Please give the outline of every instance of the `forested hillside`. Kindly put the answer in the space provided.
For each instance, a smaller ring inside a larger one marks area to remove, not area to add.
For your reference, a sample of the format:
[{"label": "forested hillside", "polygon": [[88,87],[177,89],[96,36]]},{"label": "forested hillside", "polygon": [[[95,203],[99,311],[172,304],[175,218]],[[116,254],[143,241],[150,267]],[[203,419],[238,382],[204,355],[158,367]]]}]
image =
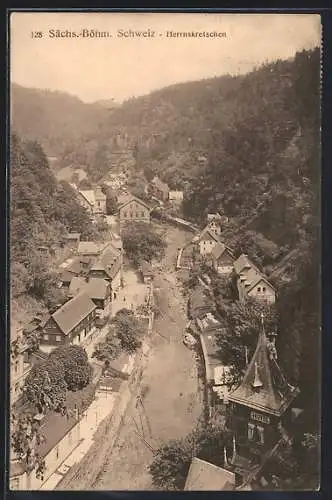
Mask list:
[{"label": "forested hillside", "polygon": [[92,131],[96,130],[99,124],[107,118],[109,112],[105,106],[85,103],[78,98],[67,93],[21,87],[20,85],[12,84],[11,89],[11,103],[12,125],[18,135],[25,139],[39,141],[48,156],[60,156],[64,154],[67,147],[71,147],[76,141]]},{"label": "forested hillside", "polygon": [[[82,235],[82,239],[90,237],[94,230],[85,209],[78,204],[74,191],[67,182],[58,182],[50,168],[46,156],[37,142],[23,142],[14,134],[11,145],[11,222],[10,226],[11,260],[11,289],[13,298],[26,294],[49,304],[56,284],[56,279],[54,261],[62,239],[67,231],[79,231]],[[40,252],[41,246],[48,250],[47,256]]]}]

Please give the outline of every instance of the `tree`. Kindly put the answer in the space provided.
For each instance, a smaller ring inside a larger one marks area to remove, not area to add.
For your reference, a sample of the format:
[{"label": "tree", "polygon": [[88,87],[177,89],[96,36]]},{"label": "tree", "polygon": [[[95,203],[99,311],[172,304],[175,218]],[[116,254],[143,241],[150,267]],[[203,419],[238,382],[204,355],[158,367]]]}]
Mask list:
[{"label": "tree", "polygon": [[183,490],[191,462],[193,457],[197,457],[219,466],[223,465],[223,446],[229,446],[230,437],[227,432],[220,427],[209,426],[200,426],[184,438],[177,440],[172,440],[158,449],[152,462],[149,469],[154,485],[160,489],[173,490]]},{"label": "tree", "polygon": [[150,262],[154,259],[161,259],[165,253],[165,249],[167,245],[165,239],[153,229],[150,225],[142,223],[138,223],[136,224],[129,224],[124,231],[122,236],[123,242],[123,247],[129,259],[137,266],[144,261]]},{"label": "tree", "polygon": [[224,363],[235,367],[236,372],[241,373],[246,363],[246,348],[247,350],[247,357],[249,360],[256,346],[259,333],[262,328],[262,313],[264,316],[264,326],[267,334],[275,333],[277,325],[277,315],[275,306],[255,299],[250,298],[243,302],[238,301],[224,306],[224,327],[218,337],[217,341],[220,348],[220,354]]},{"label": "tree", "polygon": [[44,294],[44,301],[46,306],[49,311],[54,311],[67,301],[67,297],[63,289],[60,289],[56,286],[52,286],[52,287],[46,290]]},{"label": "tree", "polygon": [[132,311],[126,309],[122,309],[117,312],[112,322],[115,329],[115,333],[120,342],[121,347],[125,350],[131,353],[136,351],[141,345],[141,340],[138,338],[143,334],[142,326]]},{"label": "tree", "polygon": [[88,357],[86,351],[80,346],[71,345],[58,348],[51,353],[49,357],[49,362],[52,363],[54,361],[62,364],[64,372],[64,380],[68,390],[72,391],[79,390],[85,387],[89,384],[91,376],[91,368],[88,362]]},{"label": "tree", "polygon": [[39,412],[43,412],[47,409],[58,411],[63,411],[65,406],[66,394],[66,387],[64,367],[62,363],[54,360],[50,363],[47,359],[46,361],[33,366],[25,381],[23,391],[28,401],[35,405]]},{"label": "tree", "polygon": [[18,296],[24,293],[31,287],[32,283],[32,279],[31,275],[28,270],[24,265],[19,262],[13,262],[11,266],[11,289],[14,297]]},{"label": "tree", "polygon": [[106,337],[105,341],[102,341],[97,344],[96,345],[92,354],[92,357],[96,358],[97,360],[102,361],[106,364],[115,359],[119,356],[120,352],[120,347],[114,340],[114,334],[113,329]]},{"label": "tree", "polygon": [[34,421],[32,416],[28,413],[24,413],[17,416],[12,411],[11,416],[11,423],[10,427],[11,431],[11,447],[16,457],[20,460],[25,460],[26,467],[29,472],[35,469],[36,477],[42,479],[46,468],[45,460],[36,453],[36,447],[45,441],[45,436],[42,435],[39,430],[39,425]]}]

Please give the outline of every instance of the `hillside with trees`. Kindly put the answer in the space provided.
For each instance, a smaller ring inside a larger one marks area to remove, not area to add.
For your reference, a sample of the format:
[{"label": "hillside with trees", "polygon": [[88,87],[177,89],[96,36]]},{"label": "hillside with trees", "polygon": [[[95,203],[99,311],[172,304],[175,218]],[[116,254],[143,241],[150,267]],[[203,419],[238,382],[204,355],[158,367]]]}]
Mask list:
[{"label": "hillside with trees", "polygon": [[37,142],[24,142],[17,135],[13,135],[11,143],[11,201],[10,212],[11,220],[10,229],[11,271],[10,276],[12,297],[14,301],[20,297],[33,298],[48,308],[64,301],[63,293],[57,287],[57,269],[56,262],[61,251],[60,244],[64,235],[68,232],[80,232],[83,240],[95,236],[96,229],[92,225],[85,209],[79,205],[74,192],[68,183],[57,181],[49,165],[43,150]]},{"label": "hillside with trees", "polygon": [[25,139],[39,142],[48,156],[60,156],[65,153],[67,147],[71,147],[75,142],[91,132],[97,129],[99,124],[107,118],[110,108],[99,104],[89,104],[85,103],[75,96],[63,92],[26,88],[16,84],[11,84],[11,103],[12,125],[18,135]]}]

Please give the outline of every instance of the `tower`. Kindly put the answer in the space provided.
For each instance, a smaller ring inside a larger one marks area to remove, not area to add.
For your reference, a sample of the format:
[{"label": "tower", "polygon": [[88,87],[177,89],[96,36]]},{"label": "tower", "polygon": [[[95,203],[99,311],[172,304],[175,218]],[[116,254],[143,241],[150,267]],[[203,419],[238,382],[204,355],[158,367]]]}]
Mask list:
[{"label": "tower", "polygon": [[262,314],[261,328],[257,343],[256,349],[248,366],[241,383],[229,396],[229,403],[228,426],[233,433],[234,439],[233,461],[234,466],[239,456],[258,463],[263,454],[274,446],[280,438],[284,424],[290,416],[290,406],[300,391],[288,383],[277,362],[277,356],[274,341],[269,340],[265,332],[264,319]]}]

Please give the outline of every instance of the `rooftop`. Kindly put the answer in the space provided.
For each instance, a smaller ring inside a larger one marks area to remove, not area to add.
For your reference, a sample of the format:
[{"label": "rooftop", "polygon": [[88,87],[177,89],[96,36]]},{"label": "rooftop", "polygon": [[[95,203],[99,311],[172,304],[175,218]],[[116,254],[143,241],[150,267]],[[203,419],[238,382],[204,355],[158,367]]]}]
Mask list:
[{"label": "rooftop", "polygon": [[241,383],[230,396],[230,400],[237,403],[272,414],[278,415],[282,415],[299,393],[298,389],[292,386],[288,383],[277,362],[275,349],[273,349],[273,344],[267,340],[262,318],[262,328],[258,339],[257,346]]},{"label": "rooftop", "polygon": [[189,470],[185,485],[184,490],[191,491],[230,491],[235,489],[235,474],[227,470],[195,457],[192,460]]},{"label": "rooftop", "polygon": [[93,190],[80,190],[79,192],[92,207],[95,203],[95,194]]},{"label": "rooftop", "polygon": [[62,306],[54,313],[51,316],[65,335],[69,334],[76,325],[77,325],[96,308],[95,304],[91,300],[86,294],[80,293],[73,298],[67,302]]},{"label": "rooftop", "polygon": [[80,241],[80,242],[78,246],[78,253],[83,254],[94,254],[98,255],[99,254],[101,250],[101,246],[98,244],[92,241]]},{"label": "rooftop", "polygon": [[212,248],[211,253],[211,255],[215,258],[217,259],[226,252],[228,252],[233,259],[234,257],[232,250],[225,245],[224,243],[220,242],[219,242]]}]

